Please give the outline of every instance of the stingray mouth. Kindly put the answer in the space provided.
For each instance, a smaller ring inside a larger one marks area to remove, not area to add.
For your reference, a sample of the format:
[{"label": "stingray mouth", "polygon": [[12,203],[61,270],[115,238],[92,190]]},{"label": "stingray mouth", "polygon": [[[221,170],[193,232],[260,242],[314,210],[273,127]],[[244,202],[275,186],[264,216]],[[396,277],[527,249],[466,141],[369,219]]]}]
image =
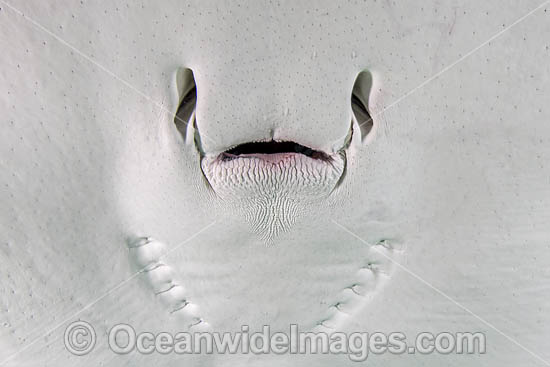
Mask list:
[{"label": "stingray mouth", "polygon": [[205,177],[213,190],[221,197],[249,200],[279,197],[294,198],[298,200],[308,197],[320,197],[329,195],[340,182],[344,175],[346,166],[346,154],[344,150],[333,153],[328,153],[291,141],[272,141],[248,142],[230,148],[218,154],[206,154],[202,156],[201,167]]},{"label": "stingray mouth", "polygon": [[293,155],[298,154],[317,160],[328,162],[332,161],[332,157],[325,153],[291,141],[276,141],[272,140],[265,142],[248,142],[234,147],[221,153],[219,158],[223,161],[229,161],[240,158],[255,158],[272,161],[276,160],[280,160]]}]

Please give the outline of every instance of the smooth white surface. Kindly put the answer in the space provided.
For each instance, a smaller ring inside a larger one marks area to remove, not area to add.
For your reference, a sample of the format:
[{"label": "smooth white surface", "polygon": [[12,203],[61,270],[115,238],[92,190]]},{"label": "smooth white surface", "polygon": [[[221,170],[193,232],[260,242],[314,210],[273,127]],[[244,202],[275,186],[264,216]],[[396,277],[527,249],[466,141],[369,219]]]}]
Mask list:
[{"label": "smooth white surface", "polygon": [[[143,331],[176,331],[183,328],[140,277],[128,280],[134,272],[126,243],[137,236],[153,236],[174,250],[166,259],[209,324],[217,330],[237,330],[244,322],[257,329],[265,322],[284,329],[293,321],[310,328],[331,315],[331,305],[341,300],[373,255],[371,248],[334,223],[333,219],[370,244],[389,237],[398,249],[392,256],[404,267],[545,360],[550,361],[549,181],[550,8],[542,7],[487,44],[480,45],[541,4],[535,1],[499,2],[454,1],[450,2],[397,3],[378,1],[220,3],[199,1],[67,2],[20,1],[0,5],[0,81],[2,197],[0,261],[0,358],[7,366],[42,365],[174,366],[178,365],[331,366],[355,365],[344,356],[116,356],[106,348],[106,332],[116,323],[126,322]],[[205,186],[194,147],[183,144],[174,125],[174,73],[180,65],[194,69],[198,90],[197,122],[208,152],[219,152],[237,143],[266,138],[274,128],[277,137],[328,151],[338,150],[350,124],[349,97],[356,73],[367,67],[373,72],[378,89],[373,104],[377,134],[368,145],[353,144],[343,194],[309,209],[292,230],[267,247],[240,219],[221,215]],[[373,296],[341,326],[344,331],[402,331],[411,337],[422,331],[485,331],[488,353],[481,356],[453,355],[370,356],[368,364],[384,366],[537,366],[545,364],[411,274],[386,262],[392,278],[368,294]],[[86,357],[71,356],[62,345],[64,326],[78,318],[92,322],[98,333],[98,347]],[[442,70],[446,71],[428,83],[421,84]]]}]

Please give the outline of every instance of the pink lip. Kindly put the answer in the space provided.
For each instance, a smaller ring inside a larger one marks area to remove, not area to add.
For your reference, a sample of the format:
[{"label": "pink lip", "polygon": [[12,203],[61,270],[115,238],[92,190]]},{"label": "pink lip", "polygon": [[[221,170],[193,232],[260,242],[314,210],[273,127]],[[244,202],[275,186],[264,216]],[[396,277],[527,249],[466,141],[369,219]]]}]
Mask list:
[{"label": "pink lip", "polygon": [[247,159],[259,159],[267,163],[271,163],[275,164],[286,160],[288,161],[293,158],[300,156],[304,156],[298,153],[288,152],[286,153],[276,153],[272,154],[256,153],[244,154],[238,155],[234,155],[227,153],[221,153],[222,160]]}]

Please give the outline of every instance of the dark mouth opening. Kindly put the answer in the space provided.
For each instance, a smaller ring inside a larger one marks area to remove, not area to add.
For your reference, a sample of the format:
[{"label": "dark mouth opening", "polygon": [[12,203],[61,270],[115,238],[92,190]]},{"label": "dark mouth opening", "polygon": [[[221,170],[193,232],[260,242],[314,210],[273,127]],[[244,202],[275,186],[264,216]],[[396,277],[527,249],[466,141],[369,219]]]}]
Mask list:
[{"label": "dark mouth opening", "polygon": [[273,141],[269,141],[267,142],[252,142],[241,144],[222,153],[221,157],[223,161],[232,160],[244,155],[261,154],[295,153],[302,154],[311,158],[326,161],[330,161],[331,157],[323,152],[312,149],[294,142],[286,141],[281,142]]}]

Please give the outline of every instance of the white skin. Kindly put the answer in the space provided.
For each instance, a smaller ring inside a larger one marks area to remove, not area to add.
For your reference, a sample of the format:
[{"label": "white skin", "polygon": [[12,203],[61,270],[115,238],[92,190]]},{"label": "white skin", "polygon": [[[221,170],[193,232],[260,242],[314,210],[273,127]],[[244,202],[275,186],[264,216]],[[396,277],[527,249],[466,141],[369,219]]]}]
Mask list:
[{"label": "white skin", "polygon": [[[419,331],[486,331],[490,344],[487,356],[378,356],[381,365],[467,365],[494,366],[538,363],[535,357],[490,327],[484,320],[547,359],[550,317],[547,293],[548,273],[548,119],[549,53],[545,44],[550,32],[544,10],[538,13],[409,95],[410,91],[528,11],[521,3],[502,7],[499,3],[411,4],[321,2],[315,6],[293,4],[283,7],[259,3],[220,5],[145,2],[142,7],[74,2],[61,5],[28,2],[18,5],[26,18],[3,4],[0,13],[2,64],[0,104],[5,128],[1,138],[4,210],[1,217],[0,272],[0,360],[15,366],[41,362],[74,366],[89,363],[69,354],[60,342],[66,322],[81,318],[93,324],[100,336],[116,323],[127,322],[141,330],[180,331],[189,325],[170,313],[175,297],[162,301],[143,274],[115,287],[135,274],[135,263],[126,245],[137,237],[152,236],[173,250],[163,258],[199,314],[215,330],[234,330],[247,323],[256,330],[266,323],[282,329],[293,321],[309,329],[341,312],[349,316],[326,325],[349,331],[402,331],[412,336]],[[206,186],[195,145],[185,143],[175,127],[174,71],[182,66],[193,68],[198,88],[197,123],[206,154],[215,155],[235,145],[274,136],[332,154],[341,148],[350,126],[350,92],[357,73],[368,67],[381,82],[372,109],[380,113],[375,136],[368,143],[355,140],[349,149],[349,171],[339,192],[304,208],[297,221],[268,244],[252,231],[243,211],[227,211],[223,200]],[[186,365],[345,365],[346,356],[223,356],[186,356]],[[99,340],[92,358],[107,365],[182,365],[181,356],[117,357]],[[382,238],[395,248],[386,258],[371,251]],[[373,288],[354,286],[374,280],[373,261],[383,265]],[[360,302],[349,301],[358,294],[366,295]],[[457,301],[458,306],[426,283]],[[54,32],[65,44],[43,30]]]}]

